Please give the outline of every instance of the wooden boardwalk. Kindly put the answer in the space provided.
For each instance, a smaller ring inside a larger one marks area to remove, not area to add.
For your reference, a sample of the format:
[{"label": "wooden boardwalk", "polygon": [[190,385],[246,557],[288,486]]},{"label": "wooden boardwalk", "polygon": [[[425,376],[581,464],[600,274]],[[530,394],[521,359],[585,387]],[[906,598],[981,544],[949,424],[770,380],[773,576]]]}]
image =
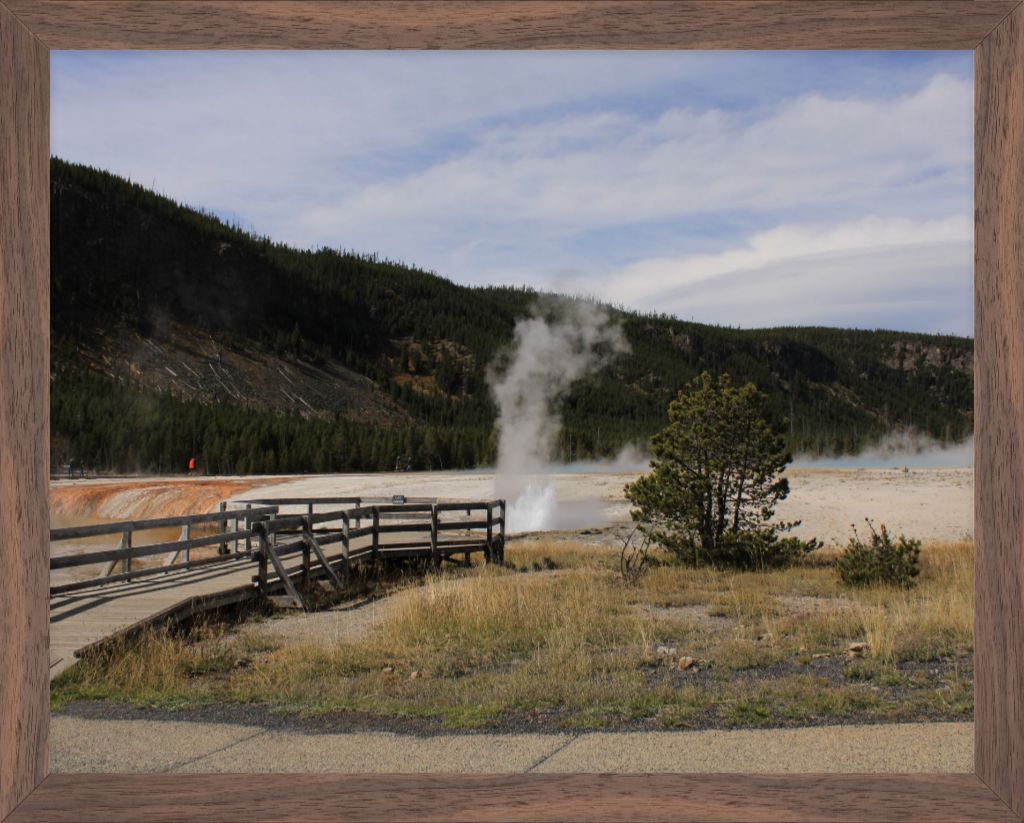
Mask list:
[{"label": "wooden boardwalk", "polygon": [[242,555],[234,562],[169,573],[165,576],[145,578],[136,581],[112,583],[99,588],[53,597],[50,606],[50,673],[51,679],[75,662],[75,652],[138,624],[146,622],[163,613],[190,613],[198,604],[191,604],[192,599],[205,598],[222,605],[247,599],[252,591],[253,564]]},{"label": "wooden boardwalk", "polygon": [[[119,526],[127,536],[120,548],[51,559],[51,569],[115,559],[123,571],[117,575],[113,561],[103,577],[51,588],[50,621],[50,679],[71,666],[89,647],[149,625],[188,618],[201,612],[263,597],[301,607],[301,587],[319,578],[340,588],[353,565],[394,557],[423,557],[438,566],[442,560],[467,559],[474,552],[500,556],[504,540],[504,504],[499,502],[367,506],[313,515],[314,502],[305,501],[307,516],[283,515],[277,520],[260,520],[228,532],[227,521],[243,514],[237,510],[224,513],[220,522],[225,537],[243,550],[191,561],[188,568],[176,560],[198,544],[208,547],[221,539],[220,534],[153,546],[131,547],[131,534],[175,523],[210,522],[217,515],[203,515],[52,531],[51,540],[71,539],[84,533],[118,533]],[[167,555],[167,566],[132,567],[131,556],[152,557],[159,552]],[[466,517],[441,523],[441,513],[464,512]],[[486,519],[471,520],[473,510],[487,511]],[[314,530],[338,520],[343,528]],[[439,532],[451,535],[450,539],[439,539]],[[284,565],[299,558],[300,565]],[[500,517],[492,514],[500,506]]]}]

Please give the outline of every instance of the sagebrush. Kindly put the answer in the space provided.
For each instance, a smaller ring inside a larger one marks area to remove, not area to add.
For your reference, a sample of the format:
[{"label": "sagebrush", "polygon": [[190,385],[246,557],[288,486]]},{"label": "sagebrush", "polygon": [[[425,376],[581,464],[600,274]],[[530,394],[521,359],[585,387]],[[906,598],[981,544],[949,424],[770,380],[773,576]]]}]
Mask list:
[{"label": "sagebrush", "polygon": [[913,585],[920,573],[921,541],[909,538],[901,534],[893,540],[884,523],[876,530],[870,519],[867,523],[871,535],[864,540],[854,527],[852,537],[837,562],[838,573],[842,581],[848,585],[859,586],[882,584],[907,588]]}]

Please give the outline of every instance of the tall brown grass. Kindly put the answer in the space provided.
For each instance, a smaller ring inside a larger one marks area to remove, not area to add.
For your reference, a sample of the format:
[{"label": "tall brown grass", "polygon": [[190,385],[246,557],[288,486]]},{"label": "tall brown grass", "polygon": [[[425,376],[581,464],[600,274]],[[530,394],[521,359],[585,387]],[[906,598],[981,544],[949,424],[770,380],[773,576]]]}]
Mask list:
[{"label": "tall brown grass", "polygon": [[[432,576],[405,591],[368,632],[334,644],[277,641],[254,630],[237,634],[212,626],[188,636],[152,632],[128,648],[74,666],[54,684],[54,706],[82,696],[166,705],[213,701],[263,702],[282,709],[314,713],[356,708],[379,713],[436,716],[456,726],[486,725],[506,713],[557,710],[573,725],[605,725],[636,717],[655,718],[667,725],[686,725],[695,714],[716,703],[725,722],[746,723],[855,711],[896,712],[859,683],[821,690],[797,679],[774,685],[733,678],[732,672],[808,664],[816,653],[842,658],[850,641],[867,642],[867,659],[858,662],[857,678],[903,683],[895,668],[900,662],[964,656],[973,648],[973,548],[968,542],[925,545],[919,584],[911,589],[847,588],[838,583],[834,569],[818,564],[756,574],[656,564],[636,585],[626,585],[618,575],[615,549],[549,542],[528,546],[510,545],[506,557],[518,568],[549,557],[557,570],[526,574],[493,565]],[[672,659],[655,651],[661,645],[696,658],[714,677],[701,688],[681,679]],[[907,703],[963,712],[971,697],[959,682],[940,702],[915,693]]]}]

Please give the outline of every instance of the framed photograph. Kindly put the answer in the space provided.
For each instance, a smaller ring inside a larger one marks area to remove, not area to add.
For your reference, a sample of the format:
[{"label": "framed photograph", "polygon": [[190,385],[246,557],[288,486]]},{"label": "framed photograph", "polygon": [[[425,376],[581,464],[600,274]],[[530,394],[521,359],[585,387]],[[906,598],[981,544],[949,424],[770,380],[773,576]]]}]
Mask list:
[{"label": "framed photograph", "polygon": [[[239,819],[1024,820],[1023,432],[1024,0],[468,3],[0,0],[0,552],[6,580],[0,634],[0,819],[20,820]],[[305,112],[342,84],[345,101],[322,123]],[[210,152],[181,152],[173,136],[180,123]]]}]

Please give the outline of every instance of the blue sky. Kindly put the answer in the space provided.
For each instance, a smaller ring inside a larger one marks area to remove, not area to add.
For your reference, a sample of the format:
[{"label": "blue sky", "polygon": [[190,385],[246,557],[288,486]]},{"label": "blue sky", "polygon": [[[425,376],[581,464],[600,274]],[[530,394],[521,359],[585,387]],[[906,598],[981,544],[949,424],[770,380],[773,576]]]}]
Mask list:
[{"label": "blue sky", "polygon": [[541,289],[592,295],[622,305],[738,327],[813,324],[972,334],[973,70],[971,53],[503,52],[54,52],[52,56],[52,152],[63,158],[105,168],[296,247],[334,247],[370,252],[412,263],[465,284],[526,283]]}]

